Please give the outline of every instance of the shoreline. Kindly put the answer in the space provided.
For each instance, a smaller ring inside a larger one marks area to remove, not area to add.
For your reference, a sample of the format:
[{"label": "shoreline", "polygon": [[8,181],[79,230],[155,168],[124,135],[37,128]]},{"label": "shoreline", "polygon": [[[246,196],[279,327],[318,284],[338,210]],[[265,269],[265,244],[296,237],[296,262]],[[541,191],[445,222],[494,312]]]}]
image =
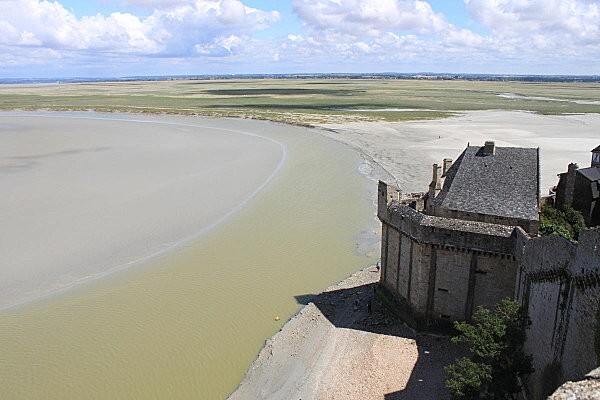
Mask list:
[{"label": "shoreline", "polygon": [[[228,400],[251,398],[285,399],[292,398],[312,399],[329,398],[359,399],[382,398],[400,400],[407,399],[449,398],[444,385],[443,365],[453,362],[457,351],[443,338],[437,338],[440,342],[427,345],[437,353],[441,352],[446,354],[427,367],[436,372],[424,379],[412,377],[424,375],[418,367],[409,372],[405,367],[415,360],[410,355],[398,356],[405,363],[386,373],[367,377],[371,391],[357,391],[355,385],[364,377],[352,375],[356,370],[362,371],[378,362],[389,362],[390,352],[379,352],[377,357],[343,345],[340,353],[335,351],[336,343],[345,324],[330,320],[320,307],[311,302],[306,305],[282,327],[280,331],[267,340],[237,389],[229,395]],[[459,115],[428,121],[334,124],[315,127],[320,134],[354,149],[367,161],[377,166],[403,190],[414,191],[425,188],[430,173],[427,165],[410,172],[407,180],[394,168],[399,160],[405,160],[403,164],[424,165],[423,159],[438,163],[443,157],[459,155],[468,140],[477,143],[491,138],[481,132],[462,134],[464,127],[474,119],[500,119],[507,116],[517,117],[518,121],[499,135],[492,122],[489,127],[481,120],[478,127],[493,132],[492,139],[499,141],[499,145],[510,146],[545,145],[552,158],[560,153],[561,160],[544,160],[544,166],[551,170],[546,176],[546,186],[550,178],[572,161],[569,157],[587,155],[574,152],[563,154],[560,141],[561,130],[570,131],[564,125],[572,124],[585,126],[589,132],[583,134],[579,150],[595,145],[594,127],[600,126],[600,116],[596,114],[584,114],[551,116],[525,111],[466,111]],[[354,282],[362,286],[372,285],[377,281],[368,278],[369,267],[359,271],[335,285],[329,287],[317,296],[317,300]],[[420,156],[410,155],[400,146],[385,149],[390,141],[413,137],[420,132],[434,145],[424,145],[410,152],[421,152]],[[397,334],[409,341],[404,343],[406,352],[415,351],[415,342],[409,342],[417,334],[409,329]],[[354,310],[343,302],[337,305],[342,319],[353,318]],[[550,132],[542,132],[534,125],[538,122],[554,123],[557,118],[561,123]],[[454,125],[444,136],[435,125]],[[381,341],[389,340],[388,333],[377,332],[377,336]],[[432,351],[423,350],[416,358],[432,355]],[[389,384],[397,383],[400,388],[390,391]],[[378,128],[387,133],[378,135],[371,132]],[[522,134],[520,129],[527,129],[531,137]],[[349,362],[354,368],[344,368]],[[546,189],[542,186],[542,195]]]},{"label": "shoreline", "polygon": [[369,399],[382,398],[399,400],[418,399],[447,399],[448,395],[444,386],[443,365],[453,361],[456,351],[446,337],[416,332],[390,313],[374,296],[374,289],[379,278],[379,269],[373,265],[362,269],[306,301],[306,305],[283,326],[279,331],[266,341],[238,387],[228,396],[227,400],[242,400],[252,398],[277,399]]},{"label": "shoreline", "polygon": [[[30,109],[16,108],[1,109],[0,113],[7,112],[87,113],[136,115],[166,117],[204,118],[211,120],[249,120],[310,129],[322,136],[347,146],[358,153],[365,160],[374,164],[378,170],[374,178],[393,182],[403,192],[421,192],[430,178],[430,167],[432,163],[461,152],[466,146],[467,142],[477,144],[486,140],[495,140],[500,146],[540,147],[542,151],[543,165],[551,167],[552,171],[543,177],[541,189],[543,193],[550,187],[549,182],[554,182],[556,174],[565,171],[569,162],[575,161],[581,165],[585,165],[584,159],[576,159],[588,143],[596,143],[589,136],[570,138],[580,142],[579,152],[571,151],[568,157],[556,158],[559,150],[564,150],[564,145],[553,143],[548,145],[541,143],[546,136],[545,129],[535,125],[544,125],[544,121],[560,119],[563,125],[559,129],[573,133],[573,125],[593,125],[600,128],[600,112],[548,114],[529,110],[509,110],[501,109],[448,111],[451,115],[431,118],[397,121],[371,121],[328,123],[304,123],[244,115],[228,115],[178,112],[177,110],[151,111],[142,109],[130,110],[116,110],[97,108],[80,109],[67,107],[60,109],[39,108],[35,107]],[[412,147],[403,139],[415,139],[415,134],[423,134],[428,144],[425,148],[416,148],[411,152],[404,152],[397,145]],[[505,125],[513,125],[500,134],[494,122],[489,121],[489,126],[485,126],[485,120],[499,116],[512,116]],[[416,168],[409,170],[399,170],[396,164],[400,159],[406,159]],[[437,125],[446,123],[453,128],[450,132],[441,131]],[[479,131],[490,131],[485,135],[464,127],[478,124]],[[414,157],[414,151],[428,153],[422,157]],[[456,141],[457,131],[463,136],[461,142]],[[518,131],[524,128],[525,138],[520,136]],[[381,135],[374,135],[372,130],[385,132]],[[382,147],[372,146],[374,143],[390,145]],[[424,182],[416,186],[411,183],[415,181]],[[536,137],[537,141],[527,136],[532,134]],[[546,150],[553,154],[544,157]],[[426,166],[421,163],[427,158]],[[435,139],[443,139],[436,144]],[[503,138],[508,133],[509,139]],[[586,144],[581,143],[584,139]]]},{"label": "shoreline", "polygon": [[[363,265],[374,262],[374,258],[361,255],[354,246],[368,233],[372,235],[375,219],[370,192],[374,186],[364,173],[371,171],[357,151],[324,137],[314,130],[256,121],[227,120],[213,121],[185,118],[188,122],[242,129],[248,128],[285,142],[290,156],[281,174],[259,197],[260,202],[250,204],[236,218],[217,230],[206,240],[150,263],[147,267],[131,269],[60,296],[55,296],[5,315],[0,327],[6,340],[2,345],[5,358],[17,367],[1,371],[7,382],[1,392],[14,397],[19,393],[44,393],[47,398],[79,397],[84,393],[111,393],[116,398],[124,398],[139,389],[150,395],[174,390],[182,398],[198,392],[209,398],[224,398],[238,385],[266,339],[280,328],[284,321],[272,321],[277,314],[285,320],[299,310],[297,298],[317,292]],[[36,384],[29,388],[21,383],[24,372],[34,377]],[[344,207],[314,209],[313,204],[338,204]],[[75,384],[66,388],[59,376],[68,376]],[[265,209],[269,218],[287,223],[264,224]],[[163,377],[161,381],[146,382],[144,378],[154,374]],[[2,128],[13,132],[18,128],[11,121]],[[205,288],[206,282],[228,282],[223,288],[216,284]],[[278,247],[272,245],[273,238],[285,238]],[[35,356],[35,368],[27,360],[31,353]],[[170,135],[162,141],[167,148],[171,146]],[[49,120],[36,120],[43,130]],[[27,352],[33,345],[47,350]],[[92,387],[85,386],[90,378],[97,383]],[[45,153],[36,148],[26,154]],[[187,137],[195,132],[181,129]],[[116,118],[136,118],[122,114]],[[179,123],[180,116],[169,118]],[[320,169],[332,162],[325,172]],[[150,130],[151,125],[147,125],[140,130]],[[135,147],[136,137],[129,141]],[[241,337],[239,331],[249,331]],[[174,342],[168,338],[183,338]],[[348,213],[356,216],[348,220]],[[120,368],[103,368],[112,365]]]}]

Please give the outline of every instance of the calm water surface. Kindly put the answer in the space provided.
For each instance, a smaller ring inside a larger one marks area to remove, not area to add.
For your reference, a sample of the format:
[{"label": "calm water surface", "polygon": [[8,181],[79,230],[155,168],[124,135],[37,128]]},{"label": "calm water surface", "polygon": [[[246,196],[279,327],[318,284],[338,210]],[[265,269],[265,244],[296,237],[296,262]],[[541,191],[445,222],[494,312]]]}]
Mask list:
[{"label": "calm water surface", "polygon": [[[286,163],[272,182],[242,210],[194,243],[146,263],[58,294],[0,314],[0,399],[222,399],[234,390],[267,338],[277,331],[300,307],[294,296],[316,293],[360,268],[374,262],[374,257],[358,253],[357,249],[360,233],[376,229],[372,199],[374,183],[358,173],[361,157],[346,147],[302,128],[244,120],[202,120],[202,124],[253,131],[285,143],[288,155]],[[184,119],[193,123],[199,119]]]}]

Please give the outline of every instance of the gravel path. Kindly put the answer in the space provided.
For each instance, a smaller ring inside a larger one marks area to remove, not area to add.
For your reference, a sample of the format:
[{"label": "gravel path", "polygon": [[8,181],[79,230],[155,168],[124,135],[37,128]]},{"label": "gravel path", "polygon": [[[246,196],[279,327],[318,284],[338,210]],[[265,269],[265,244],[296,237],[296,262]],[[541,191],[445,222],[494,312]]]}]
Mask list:
[{"label": "gravel path", "polygon": [[443,385],[443,366],[453,360],[455,352],[445,337],[416,333],[394,317],[374,298],[376,283],[379,279],[379,271],[374,265],[356,273],[317,296],[268,341],[237,390],[231,395],[229,399],[381,399],[390,400],[413,399],[444,399],[448,397]]}]

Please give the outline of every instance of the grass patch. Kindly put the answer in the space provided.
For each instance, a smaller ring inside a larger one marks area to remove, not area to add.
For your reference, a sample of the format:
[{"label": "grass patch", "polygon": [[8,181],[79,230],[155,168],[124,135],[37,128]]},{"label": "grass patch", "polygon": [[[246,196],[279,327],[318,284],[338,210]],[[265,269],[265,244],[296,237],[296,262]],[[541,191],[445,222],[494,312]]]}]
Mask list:
[{"label": "grass patch", "polygon": [[[153,113],[179,113],[215,116],[250,117],[306,125],[363,121],[404,121],[443,118],[465,111],[484,110],[522,110],[545,114],[586,113],[600,113],[600,104],[581,104],[576,101],[591,102],[600,98],[600,85],[593,83],[542,83],[451,81],[317,79],[234,79],[195,81],[181,80],[35,85],[0,85],[0,109],[44,109],[138,111]],[[516,94],[515,98],[500,97],[506,93]]]},{"label": "grass patch", "polygon": [[338,96],[346,96],[355,94],[361,91],[346,90],[324,89],[292,88],[268,88],[264,89],[256,88],[248,88],[246,89],[213,89],[205,90],[203,92],[211,95],[240,96],[272,95],[283,96],[311,95]]}]

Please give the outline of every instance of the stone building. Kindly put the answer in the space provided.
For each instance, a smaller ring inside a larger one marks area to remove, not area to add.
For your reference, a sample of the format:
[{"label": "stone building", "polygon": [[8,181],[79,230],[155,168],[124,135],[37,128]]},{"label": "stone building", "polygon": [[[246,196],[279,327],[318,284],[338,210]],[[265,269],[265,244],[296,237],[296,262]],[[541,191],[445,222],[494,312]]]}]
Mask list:
[{"label": "stone building", "polygon": [[555,203],[558,208],[569,206],[582,213],[587,226],[595,226],[600,225],[600,145],[592,150],[592,159],[591,166],[587,168],[578,169],[575,164],[569,164],[567,172],[559,174],[559,182],[556,188],[556,192]]},{"label": "stone building", "polygon": [[525,231],[536,235],[539,228],[538,204],[539,200],[539,158],[538,149],[507,147],[496,147],[494,142],[489,141],[482,147],[469,145],[452,165],[451,159],[444,159],[442,175],[439,174],[439,168],[434,164],[434,174],[426,202],[426,213],[435,216],[513,226],[521,226]]},{"label": "stone building", "polygon": [[[531,319],[524,350],[533,356],[534,373],[527,380],[526,394],[528,399],[543,399],[565,381],[583,379],[600,361],[600,229],[589,229],[581,232],[578,244],[557,235],[538,237],[539,171],[539,154],[537,149],[495,147],[491,141],[481,147],[468,146],[454,163],[446,158],[441,166],[434,165],[432,182],[427,193],[404,195],[383,182],[379,183],[378,215],[382,223],[382,265],[380,282],[383,292],[391,296],[415,325],[422,327],[440,326],[455,320],[469,320],[476,306],[491,308],[500,300],[506,297],[518,300]],[[579,170],[572,164],[557,188],[556,201],[576,205],[581,192],[591,195],[591,200],[597,199],[600,147],[594,150],[592,167]],[[597,210],[594,202],[588,202],[591,221]]]},{"label": "stone building", "polygon": [[469,320],[476,306],[491,307],[504,297],[514,297],[517,268],[515,254],[517,231],[524,236],[537,234],[539,223],[538,209],[539,195],[539,149],[496,147],[494,142],[486,142],[485,146],[468,146],[454,163],[446,158],[441,166],[434,164],[432,181],[426,194],[422,197],[400,196],[399,191],[380,181],[379,188],[378,216],[382,223],[382,262],[381,285],[408,313],[419,326],[441,325],[457,320]]}]

